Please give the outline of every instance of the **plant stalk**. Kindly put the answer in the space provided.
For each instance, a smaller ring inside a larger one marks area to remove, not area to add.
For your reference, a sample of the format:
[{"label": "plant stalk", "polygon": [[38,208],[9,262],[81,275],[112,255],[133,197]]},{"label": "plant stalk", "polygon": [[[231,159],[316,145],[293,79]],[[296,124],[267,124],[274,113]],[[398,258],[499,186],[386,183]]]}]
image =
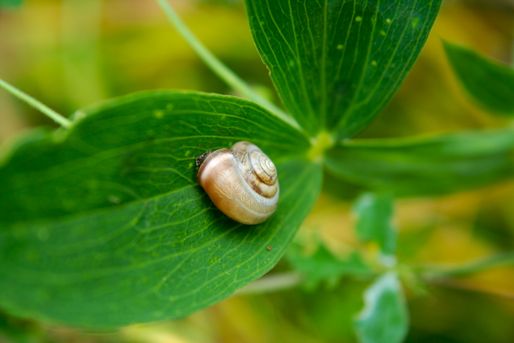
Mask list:
[{"label": "plant stalk", "polygon": [[477,273],[492,268],[504,265],[514,265],[514,252],[495,255],[484,259],[468,263],[461,266],[444,268],[426,267],[424,272],[422,272],[423,278],[428,279],[453,278],[460,277],[464,277],[474,273]]},{"label": "plant stalk", "polygon": [[301,131],[301,127],[292,117],[258,94],[246,83],[225,65],[200,42],[184,23],[167,0],[155,0],[164,12],[169,21],[208,67],[231,87],[246,97],[252,100],[291,126]]},{"label": "plant stalk", "polygon": [[19,99],[23,101],[29,105],[47,116],[63,127],[68,128],[72,123],[66,118],[31,96],[18,89],[0,78],[0,88],[2,88]]},{"label": "plant stalk", "polygon": [[[496,255],[484,259],[466,264],[461,266],[444,268],[437,267],[423,267],[420,273],[421,280],[426,282],[457,287],[459,285],[453,279],[476,273],[495,267],[506,265],[514,265],[514,252],[510,252],[503,254]],[[241,295],[268,293],[293,288],[302,284],[303,280],[302,276],[298,272],[292,271],[290,272],[280,273],[272,275],[266,276],[253,282],[237,291],[236,294]],[[508,294],[500,294],[498,295],[511,297],[514,295]]]},{"label": "plant stalk", "polygon": [[243,295],[258,294],[269,293],[287,289],[293,288],[301,284],[302,278],[300,274],[296,272],[290,272],[286,273],[283,273],[267,276],[257,280],[242,288],[237,291],[235,295]]}]

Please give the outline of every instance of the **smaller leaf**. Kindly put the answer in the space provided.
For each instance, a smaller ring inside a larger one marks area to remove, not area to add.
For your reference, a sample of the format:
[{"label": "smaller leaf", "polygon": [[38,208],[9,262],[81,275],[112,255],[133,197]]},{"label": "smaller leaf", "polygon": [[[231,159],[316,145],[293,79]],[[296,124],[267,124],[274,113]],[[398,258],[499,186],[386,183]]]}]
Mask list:
[{"label": "smaller leaf", "polygon": [[514,115],[514,70],[505,65],[500,64],[473,51],[450,43],[445,42],[444,45],[448,59],[455,73],[465,90],[472,96],[474,100],[487,109],[498,114],[509,115]]},{"label": "smaller leaf", "polygon": [[288,252],[287,258],[292,265],[303,277],[305,286],[309,289],[314,288],[324,281],[330,285],[334,285],[341,277],[349,275],[356,276],[368,275],[372,272],[370,268],[358,253],[353,253],[342,259],[335,255],[322,244],[320,244],[316,252],[312,255],[308,256],[303,253],[298,245],[293,245]]},{"label": "smaller leaf", "polygon": [[357,227],[356,229],[358,238],[365,242],[373,241],[379,245],[381,252],[385,255],[394,256],[396,245],[396,232],[392,222],[393,210],[393,200],[391,196],[384,194],[376,194],[368,193],[360,197],[357,202],[355,207],[355,211],[358,217]]},{"label": "smaller leaf", "polygon": [[406,336],[408,329],[408,311],[400,283],[395,273],[387,273],[378,279],[372,286],[367,289],[364,296],[365,306],[355,323],[356,330],[361,343],[391,343],[402,342]]},{"label": "smaller leaf", "polygon": [[397,196],[413,196],[443,194],[485,185],[511,178],[514,174],[514,126],[503,129],[476,131],[415,138],[356,140],[341,143],[330,151],[326,159],[326,166],[329,172],[339,179],[375,192],[389,192]]}]

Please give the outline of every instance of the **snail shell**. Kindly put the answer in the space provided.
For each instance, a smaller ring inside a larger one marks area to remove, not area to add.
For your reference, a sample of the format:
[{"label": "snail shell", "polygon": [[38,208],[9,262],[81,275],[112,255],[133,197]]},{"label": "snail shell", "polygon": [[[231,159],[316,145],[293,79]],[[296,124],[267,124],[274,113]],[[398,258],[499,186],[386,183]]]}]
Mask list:
[{"label": "snail shell", "polygon": [[201,155],[196,162],[199,166],[197,177],[199,183],[219,210],[232,219],[244,224],[257,224],[263,222],[275,212],[277,206],[279,191],[276,168],[272,161],[254,144],[242,141],[235,144],[229,149],[221,149]]}]

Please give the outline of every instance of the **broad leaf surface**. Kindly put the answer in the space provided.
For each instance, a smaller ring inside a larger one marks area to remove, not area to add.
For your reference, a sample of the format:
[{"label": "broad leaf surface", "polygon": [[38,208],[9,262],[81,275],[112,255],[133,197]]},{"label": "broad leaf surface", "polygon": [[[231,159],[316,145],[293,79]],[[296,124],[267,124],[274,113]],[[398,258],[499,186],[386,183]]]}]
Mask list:
[{"label": "broad leaf surface", "polygon": [[406,304],[398,278],[395,273],[388,273],[379,278],[365,293],[365,308],[364,308],[355,324],[360,343],[399,343],[403,342],[406,336],[408,328],[408,312]]},{"label": "broad leaf surface", "polygon": [[359,239],[366,242],[373,242],[377,243],[383,255],[394,256],[396,248],[396,231],[392,223],[393,211],[394,211],[393,200],[391,196],[383,194],[376,194],[368,193],[360,197],[357,202],[354,209],[357,215],[358,219],[356,228],[356,232]]},{"label": "broad leaf surface", "polygon": [[358,253],[353,253],[343,258],[334,255],[325,245],[321,244],[318,248],[315,253],[309,256],[304,254],[298,246],[293,246],[287,253],[287,258],[296,271],[302,275],[304,283],[307,288],[314,288],[324,281],[329,285],[335,285],[340,278],[349,275],[358,276],[369,275],[373,272]]},{"label": "broad leaf surface", "polygon": [[445,50],[451,65],[456,75],[464,88],[472,97],[476,101],[484,107],[489,110],[499,114],[514,116],[514,69],[513,69],[484,57],[474,51],[445,42]]},{"label": "broad leaf surface", "polygon": [[328,153],[326,165],[331,174],[343,181],[379,192],[390,192],[396,195],[410,196],[440,194],[463,190],[512,178],[514,174],[514,128],[460,133],[421,138],[395,139],[355,140],[340,144]]},{"label": "broad leaf surface", "polygon": [[265,63],[269,69],[276,88],[286,108],[309,133],[314,134],[325,128],[342,137],[348,137],[363,129],[385,105],[398,88],[420,52],[439,9],[440,0],[313,0],[306,1],[293,0],[246,0],[250,24],[256,44]]},{"label": "broad leaf surface", "polygon": [[[0,168],[0,207],[2,211],[0,218],[0,306],[20,315],[91,328],[112,327],[133,323],[181,317],[225,298],[237,289],[268,271],[279,259],[318,195],[321,181],[320,168],[301,159],[309,145],[303,136],[256,105],[236,98],[195,93],[149,92],[121,98],[83,112],[84,118],[69,130],[35,135],[19,144]],[[282,194],[277,211],[269,221],[257,226],[244,226],[231,221],[216,210],[195,180],[195,158],[205,151],[228,146],[238,140],[249,140],[257,144],[276,162]]]}]

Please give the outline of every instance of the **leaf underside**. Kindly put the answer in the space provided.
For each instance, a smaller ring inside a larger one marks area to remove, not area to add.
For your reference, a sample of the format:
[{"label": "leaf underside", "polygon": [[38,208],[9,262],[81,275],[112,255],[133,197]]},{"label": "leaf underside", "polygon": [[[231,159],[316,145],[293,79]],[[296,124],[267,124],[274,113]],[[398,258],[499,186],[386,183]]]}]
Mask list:
[{"label": "leaf underside", "polygon": [[440,0],[312,0],[308,1],[292,0],[247,0],[248,13],[253,36],[264,62],[269,68],[273,81],[285,107],[312,136],[324,129],[335,133],[340,139],[352,136],[365,127],[385,105],[398,88],[415,61],[427,37],[440,6]]},{"label": "leaf underside", "polygon": [[514,69],[498,63],[486,58],[471,50],[446,42],[444,45],[448,59],[456,75],[464,88],[473,98],[477,102],[487,109],[498,114],[509,115],[514,115]]},{"label": "leaf underside", "polygon": [[[320,167],[303,160],[308,144],[306,138],[256,105],[236,98],[184,92],[147,92],[113,100],[101,106],[85,110],[85,117],[67,132],[38,133],[18,145],[0,167],[0,181],[3,191],[0,195],[0,271],[0,306],[17,314],[89,328],[109,328],[132,323],[178,318],[223,299],[240,287],[268,271],[279,259],[317,197],[321,182]],[[217,210],[195,181],[195,159],[203,152],[230,145],[239,140],[249,140],[259,145],[277,164],[282,195],[277,211],[267,223],[255,226],[243,226],[228,219]]]}]

